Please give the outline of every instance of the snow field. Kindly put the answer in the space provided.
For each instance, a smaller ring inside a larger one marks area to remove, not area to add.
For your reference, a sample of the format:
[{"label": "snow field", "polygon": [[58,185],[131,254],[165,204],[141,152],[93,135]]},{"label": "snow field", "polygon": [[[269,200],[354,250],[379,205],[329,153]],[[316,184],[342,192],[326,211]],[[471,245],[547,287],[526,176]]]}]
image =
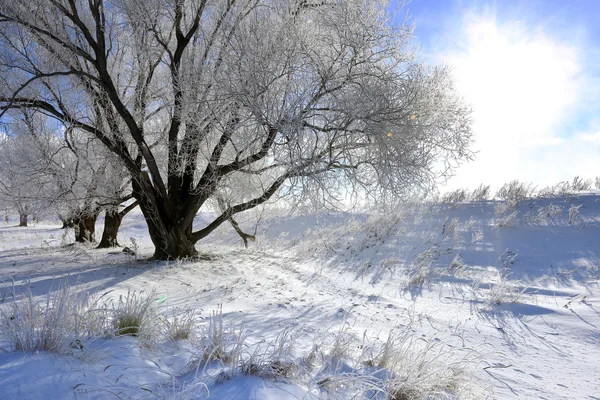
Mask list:
[{"label": "snow field", "polygon": [[[47,320],[63,295],[71,299],[68,309],[88,298],[83,310],[100,310],[105,319],[99,332],[60,331],[66,324],[56,323],[58,351],[14,349],[15,340],[3,335],[4,354],[0,354],[0,388],[4,398],[125,398],[304,399],[393,398],[400,399],[509,398],[592,399],[600,392],[600,319],[598,288],[600,196],[593,193],[577,195],[497,201],[452,201],[414,204],[382,214],[330,213],[287,216],[284,211],[271,210],[258,229],[258,241],[245,250],[236,234],[225,227],[198,247],[207,256],[198,261],[143,262],[153,252],[140,214],[127,217],[118,241],[138,251],[134,257],[117,250],[97,250],[90,246],[63,246],[72,239],[55,225],[38,225],[24,229],[7,223],[0,227],[0,307],[7,320],[16,315],[13,294],[22,299],[18,306],[38,305]],[[133,295],[149,308],[149,319],[136,336],[118,335],[115,317]],[[251,216],[239,223],[252,227]],[[72,309],[58,315],[75,315]]]}]

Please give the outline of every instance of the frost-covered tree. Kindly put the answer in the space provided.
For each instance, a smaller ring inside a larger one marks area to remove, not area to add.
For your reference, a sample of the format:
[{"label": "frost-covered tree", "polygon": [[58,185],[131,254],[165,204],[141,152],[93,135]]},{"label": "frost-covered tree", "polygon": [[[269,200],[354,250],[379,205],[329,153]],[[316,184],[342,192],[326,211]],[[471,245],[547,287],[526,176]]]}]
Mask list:
[{"label": "frost-covered tree", "polygon": [[64,137],[70,153],[64,154],[61,160],[61,171],[55,174],[58,181],[65,181],[66,176],[62,173],[65,169],[73,173],[70,184],[57,206],[61,210],[60,215],[68,217],[62,219],[70,220],[75,230],[75,239],[79,242],[96,242],[95,227],[99,215],[104,210],[106,215],[103,235],[99,247],[110,247],[118,245],[117,240],[118,229],[124,216],[135,206],[128,206],[121,210],[120,205],[131,200],[129,181],[123,167],[114,154],[110,152],[97,140],[81,133],[76,129],[67,128]]},{"label": "frost-covered tree", "polygon": [[61,195],[56,190],[52,176],[48,173],[50,169],[49,162],[43,155],[45,149],[43,145],[28,134],[19,121],[13,121],[8,130],[9,134],[2,137],[0,141],[0,201],[19,214],[19,226],[27,227],[30,216],[38,217],[49,209],[53,201]]},{"label": "frost-covered tree", "polygon": [[[410,25],[394,25],[389,18],[387,0],[329,0],[316,2],[291,0],[0,0],[0,105],[3,121],[10,118],[14,109],[35,109],[97,139],[118,158],[130,176],[134,196],[145,216],[157,260],[197,255],[195,244],[236,215],[286,193],[320,202],[335,196],[402,196],[431,188],[435,181],[450,174],[458,161],[470,158],[470,112],[455,92],[447,67],[427,68],[416,57]],[[193,230],[193,219],[207,201],[219,205],[219,214],[208,224]]]},{"label": "frost-covered tree", "polygon": [[[96,242],[95,229],[97,219],[101,212],[105,210],[104,230],[99,246],[101,248],[117,246],[117,234],[123,217],[137,205],[131,201],[130,179],[117,157],[96,139],[68,126],[62,134],[62,147],[54,146],[54,150],[41,152],[40,157],[46,160],[48,167],[44,174],[52,176],[52,183],[59,188],[60,196],[53,201],[53,207],[58,213],[65,225],[69,225],[75,229],[75,240],[79,242]],[[57,138],[48,133],[44,134],[42,129],[31,127],[28,133],[38,142],[49,136],[56,142]],[[120,206],[124,203],[129,203],[125,206]]]},{"label": "frost-covered tree", "polygon": [[14,208],[20,213],[22,226],[26,226],[28,215],[39,215],[40,210],[56,212],[66,225],[75,228],[75,239],[79,242],[94,242],[96,220],[102,210],[106,210],[105,227],[99,247],[111,247],[117,245],[116,237],[122,218],[136,205],[130,204],[120,210],[121,203],[127,202],[131,203],[130,187],[126,174],[116,156],[110,152],[96,139],[56,122],[36,111],[14,114],[10,126],[10,134],[5,137],[0,148],[0,196],[14,204]]}]

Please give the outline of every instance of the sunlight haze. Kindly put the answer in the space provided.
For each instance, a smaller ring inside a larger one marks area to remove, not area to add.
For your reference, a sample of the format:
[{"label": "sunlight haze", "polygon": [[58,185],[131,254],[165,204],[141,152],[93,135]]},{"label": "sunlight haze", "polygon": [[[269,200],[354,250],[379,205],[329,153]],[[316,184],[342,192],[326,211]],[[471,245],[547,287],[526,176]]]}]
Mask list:
[{"label": "sunlight haze", "polygon": [[462,187],[472,188],[483,182],[496,187],[516,178],[542,187],[575,177],[592,178],[599,174],[595,169],[600,163],[600,97],[598,90],[600,53],[597,41],[592,40],[598,33],[588,14],[599,11],[594,1],[575,2],[571,1],[557,2],[548,1],[468,2],[457,1],[441,2],[415,0],[406,7],[416,26],[415,34],[421,45],[421,53],[427,62],[450,64],[460,92],[473,108],[475,142],[473,149],[478,152],[474,161],[463,165],[441,191]]}]

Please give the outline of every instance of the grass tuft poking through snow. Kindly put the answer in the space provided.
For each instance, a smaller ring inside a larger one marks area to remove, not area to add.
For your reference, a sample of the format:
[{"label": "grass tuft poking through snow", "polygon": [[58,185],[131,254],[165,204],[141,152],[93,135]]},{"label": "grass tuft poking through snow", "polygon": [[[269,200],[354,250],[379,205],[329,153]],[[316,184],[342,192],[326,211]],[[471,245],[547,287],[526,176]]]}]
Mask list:
[{"label": "grass tuft poking through snow", "polygon": [[116,303],[112,304],[113,326],[116,335],[123,335],[134,336],[144,335],[148,337],[152,336],[152,330],[157,319],[153,302],[157,294],[153,291],[145,295],[143,291],[138,293],[129,289],[126,296],[121,295]]},{"label": "grass tuft poking through snow", "polygon": [[33,295],[29,285],[24,294],[18,295],[13,287],[11,294],[12,300],[7,309],[0,309],[0,332],[7,342],[8,346],[14,351],[34,352],[39,351],[44,351],[52,353],[69,354],[77,349],[82,350],[82,340],[106,334],[106,313],[96,307],[99,301],[99,297],[90,297],[85,292],[77,290],[66,284],[62,284],[57,291],[50,290],[44,298],[38,299]]},{"label": "grass tuft poking through snow", "polygon": [[166,336],[173,341],[182,340],[189,340],[193,339],[194,331],[197,323],[198,317],[196,310],[188,308],[183,309],[175,308],[170,316],[162,316],[160,319],[164,327]]},{"label": "grass tuft poking through snow", "polygon": [[287,381],[297,376],[301,372],[301,367],[294,357],[294,338],[291,331],[286,329],[276,336],[274,341],[270,343],[264,348],[260,345],[256,346],[255,350],[246,358],[242,360],[240,368],[243,374],[256,376],[277,381]]},{"label": "grass tuft poking through snow", "polygon": [[247,338],[247,333],[242,325],[238,326],[231,324],[226,325],[223,318],[222,305],[217,310],[212,312],[208,320],[208,326],[202,330],[201,337],[197,344],[198,349],[189,364],[189,369],[198,371],[202,366],[205,370],[211,362],[215,362],[223,368],[219,376],[219,380],[226,380],[231,378],[241,364],[242,353],[245,347],[245,342]]},{"label": "grass tuft poking through snow", "polygon": [[388,387],[389,399],[449,399],[463,389],[463,381],[466,376],[466,371],[476,363],[474,354],[459,356],[442,342],[438,340],[429,340],[415,336],[411,329],[412,323],[400,332],[390,332],[378,355],[374,359],[373,363],[379,367],[391,371]]}]

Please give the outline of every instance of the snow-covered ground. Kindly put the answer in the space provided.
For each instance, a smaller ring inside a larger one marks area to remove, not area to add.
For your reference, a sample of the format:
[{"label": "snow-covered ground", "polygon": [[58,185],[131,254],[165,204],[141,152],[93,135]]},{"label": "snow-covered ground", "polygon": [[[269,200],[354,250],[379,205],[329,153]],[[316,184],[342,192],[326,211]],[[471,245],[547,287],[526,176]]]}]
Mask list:
[{"label": "snow-covered ground", "polygon": [[[256,240],[246,250],[229,225],[196,246],[205,256],[200,261],[144,262],[153,252],[141,214],[127,216],[118,240],[138,252],[134,258],[118,249],[100,250],[81,245],[70,246],[72,232],[61,230],[57,224],[40,224],[20,229],[13,223],[0,223],[0,306],[6,322],[15,320],[13,298],[29,292],[44,307],[48,292],[60,290],[62,281],[70,281],[72,291],[83,290],[100,302],[115,302],[133,293],[151,296],[151,305],[157,317],[146,335],[85,337],[70,342],[66,354],[16,351],[6,337],[0,339],[0,399],[138,398],[307,399],[387,398],[385,392],[397,387],[396,398],[595,399],[600,399],[600,194],[584,193],[563,197],[524,200],[513,209],[503,202],[485,201],[454,204],[414,204],[393,212],[360,214],[329,213],[287,216],[281,209],[263,213]],[[170,341],[164,331],[164,320],[182,312],[189,316],[193,309],[197,318],[190,338]],[[227,349],[237,349],[236,357],[205,357],[206,341],[221,323]],[[417,389],[429,389],[430,398],[417,393]],[[391,332],[392,346],[384,346]],[[254,230],[249,217],[245,228]]]}]

